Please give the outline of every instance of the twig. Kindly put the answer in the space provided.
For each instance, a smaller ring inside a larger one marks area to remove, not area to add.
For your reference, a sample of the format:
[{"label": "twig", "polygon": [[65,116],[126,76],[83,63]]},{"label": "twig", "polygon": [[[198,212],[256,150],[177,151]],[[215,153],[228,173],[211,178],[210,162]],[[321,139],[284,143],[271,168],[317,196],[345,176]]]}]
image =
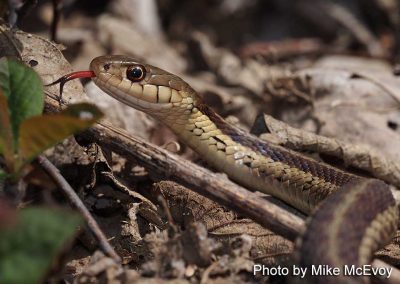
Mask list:
[{"label": "twig", "polygon": [[61,0],[54,0],[52,1],[53,9],[53,16],[51,26],[50,37],[52,41],[57,42],[57,35],[58,25],[60,21],[61,16],[61,12],[63,1]]},{"label": "twig", "polygon": [[201,277],[201,279],[200,284],[205,284],[210,282],[209,279],[210,274],[213,270],[219,266],[224,266],[224,265],[227,261],[227,260],[226,256],[217,261],[213,262],[210,266],[206,268]]},{"label": "twig", "polygon": [[[163,149],[141,139],[141,138],[129,135],[124,130],[117,128],[105,123],[98,123],[87,131],[80,135],[124,157],[133,159],[153,173],[158,174],[160,178],[165,177],[175,180],[202,195],[210,198],[225,205],[230,209],[238,211],[274,232],[294,242],[305,230],[305,221],[299,217],[275,204],[278,200],[271,197],[272,202],[261,197],[256,193],[250,192],[246,189],[232,182],[226,178],[221,178],[221,174],[216,174],[189,161],[181,158]],[[57,100],[52,99],[51,103],[46,103],[46,111],[52,112],[58,111]],[[389,267],[387,263],[382,264],[374,260],[372,265]],[[392,275],[397,275],[400,271],[393,269]]]},{"label": "twig", "polygon": [[244,45],[240,48],[239,53],[242,58],[245,58],[261,56],[270,60],[281,60],[299,56],[321,54],[328,49],[319,39],[315,38],[302,38],[293,40],[271,41],[262,41],[250,43]]},{"label": "twig", "polygon": [[60,187],[71,202],[78,210],[82,215],[86,222],[89,228],[92,232],[96,238],[102,250],[112,258],[118,263],[120,263],[121,259],[108,242],[104,234],[97,223],[78,196],[69,184],[59,172],[57,168],[45,157],[41,155],[37,159],[39,163],[43,168],[53,179]]},{"label": "twig", "polygon": [[157,198],[160,203],[167,218],[169,227],[171,228],[174,234],[178,233],[178,229],[175,223],[170,210],[169,209],[167,202],[163,196],[161,195],[163,194],[159,194]]},{"label": "twig", "polygon": [[372,76],[369,76],[369,75],[357,72],[357,73],[353,74],[360,78],[369,81],[374,84],[381,88],[386,92],[394,99],[399,106],[400,104],[400,94],[396,92],[383,83],[378,79]]},{"label": "twig", "polygon": [[[204,196],[208,197],[232,209],[243,213],[264,226],[290,240],[295,240],[299,233],[304,231],[304,223],[302,219],[275,204],[283,202],[271,197],[272,202],[261,197],[256,193],[254,193],[234,183],[220,174],[215,173],[169,152],[146,141],[139,137],[129,135],[126,131],[106,123],[98,123],[87,131],[80,135],[88,140],[92,141],[116,153],[129,159],[133,159],[160,178],[172,179]],[[58,112],[58,103],[52,99],[52,104],[46,104],[46,112]]]},{"label": "twig", "polygon": [[187,160],[181,158],[163,149],[153,145],[137,137],[131,136],[122,130],[103,123],[93,127],[83,134],[86,138],[90,138],[101,146],[106,147],[116,153],[128,158],[133,158],[153,173],[158,174],[159,178],[167,178],[175,180],[202,195],[213,199],[228,206],[229,207],[244,213],[263,225],[291,240],[297,238],[298,232],[302,232],[304,228],[304,224],[302,219],[283,209],[277,205],[242,187],[232,182],[221,174],[214,173]]},{"label": "twig", "polygon": [[351,13],[344,7],[338,4],[328,1],[322,1],[318,3],[326,10],[326,11],[329,16],[336,20],[339,24],[343,26],[361,43],[365,45],[369,53],[373,56],[386,56],[385,52],[383,48],[378,40],[363,24],[360,20],[359,20]]}]

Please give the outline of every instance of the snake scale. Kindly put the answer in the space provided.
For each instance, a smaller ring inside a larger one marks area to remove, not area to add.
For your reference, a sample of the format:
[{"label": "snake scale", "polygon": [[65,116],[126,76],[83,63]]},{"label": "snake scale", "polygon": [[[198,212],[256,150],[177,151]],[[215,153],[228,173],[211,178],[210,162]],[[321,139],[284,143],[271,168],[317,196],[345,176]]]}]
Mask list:
[{"label": "snake scale", "polygon": [[[228,123],[205,104],[191,86],[177,76],[161,69],[122,55],[99,56],[90,63],[90,71],[81,71],[69,74],[56,81],[62,84],[71,79],[82,77],[91,77],[97,86],[116,99],[130,106],[145,112],[167,125],[178,137],[217,170],[224,172],[233,180],[252,190],[257,190],[275,196],[310,216],[306,231],[299,242],[298,254],[299,265],[310,268],[314,265],[326,265],[339,268],[345,265],[354,265],[358,267],[371,262],[374,252],[389,241],[397,230],[398,210],[389,187],[382,181],[360,177],[346,172],[310,158],[294,151],[269,143],[247,133]],[[338,276],[309,276],[308,283],[369,283],[369,277],[351,276],[342,274]]]}]

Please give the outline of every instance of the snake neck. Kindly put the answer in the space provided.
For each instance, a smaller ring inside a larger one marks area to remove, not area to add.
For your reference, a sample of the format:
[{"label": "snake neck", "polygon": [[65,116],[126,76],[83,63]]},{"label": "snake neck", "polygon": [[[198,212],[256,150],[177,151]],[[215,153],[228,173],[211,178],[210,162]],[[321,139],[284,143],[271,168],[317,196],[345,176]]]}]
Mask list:
[{"label": "snake neck", "polygon": [[[167,115],[160,113],[157,115],[159,120],[168,126],[180,139],[183,142],[189,146],[199,154],[207,154],[211,150],[227,150],[226,148],[230,146],[238,146],[225,131],[229,130],[232,134],[234,132],[231,125],[227,123],[224,119],[217,114],[209,107],[199,100],[193,101],[193,105],[191,105],[192,99],[190,99],[188,104],[187,99],[183,99],[182,104]],[[214,164],[212,160],[210,164]]]},{"label": "snake neck", "polygon": [[[356,177],[333,167],[318,162],[295,152],[262,140],[228,123],[205,104],[199,102],[189,109],[184,105],[173,113],[169,112],[170,115],[158,118],[175,132],[182,142],[186,144],[217,170],[228,173],[229,177],[251,189],[274,195],[307,214],[324,198],[339,187]],[[296,198],[301,195],[304,198]]]}]

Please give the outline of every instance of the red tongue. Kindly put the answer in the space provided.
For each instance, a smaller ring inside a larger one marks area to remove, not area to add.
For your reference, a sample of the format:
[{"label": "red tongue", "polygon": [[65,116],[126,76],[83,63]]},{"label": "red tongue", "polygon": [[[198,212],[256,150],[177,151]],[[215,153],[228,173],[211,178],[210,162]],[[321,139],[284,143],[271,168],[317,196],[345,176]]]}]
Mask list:
[{"label": "red tongue", "polygon": [[54,85],[59,83],[60,85],[60,97],[62,96],[63,88],[65,83],[71,80],[79,78],[87,78],[96,77],[95,73],[92,71],[77,71],[63,76],[57,80],[45,86],[49,86]]}]

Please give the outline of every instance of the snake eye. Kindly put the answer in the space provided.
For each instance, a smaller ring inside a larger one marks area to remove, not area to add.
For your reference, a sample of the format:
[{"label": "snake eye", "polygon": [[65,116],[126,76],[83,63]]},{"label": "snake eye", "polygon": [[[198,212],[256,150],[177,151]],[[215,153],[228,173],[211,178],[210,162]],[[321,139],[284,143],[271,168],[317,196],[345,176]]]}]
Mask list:
[{"label": "snake eye", "polygon": [[127,68],[126,74],[127,78],[133,82],[137,82],[142,80],[145,76],[146,75],[145,68],[142,66],[138,65],[134,65]]}]

